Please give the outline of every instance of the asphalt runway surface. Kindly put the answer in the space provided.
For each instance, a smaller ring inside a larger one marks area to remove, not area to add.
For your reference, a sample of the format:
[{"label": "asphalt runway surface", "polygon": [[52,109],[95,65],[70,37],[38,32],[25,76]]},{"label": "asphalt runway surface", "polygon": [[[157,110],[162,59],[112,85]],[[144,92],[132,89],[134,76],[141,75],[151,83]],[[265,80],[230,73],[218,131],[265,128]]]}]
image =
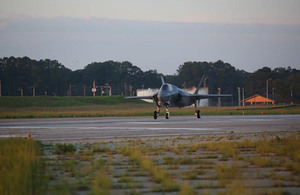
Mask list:
[{"label": "asphalt runway surface", "polygon": [[154,137],[184,136],[203,135],[238,133],[258,133],[273,132],[296,131],[300,131],[300,115],[258,115],[254,116],[202,116],[201,120],[193,116],[171,116],[169,120],[162,116],[155,120],[151,117],[112,117],[90,118],[62,118],[40,119],[0,119],[0,138],[15,137],[26,137],[29,133],[32,138],[45,142],[58,141],[93,141],[107,139]]}]

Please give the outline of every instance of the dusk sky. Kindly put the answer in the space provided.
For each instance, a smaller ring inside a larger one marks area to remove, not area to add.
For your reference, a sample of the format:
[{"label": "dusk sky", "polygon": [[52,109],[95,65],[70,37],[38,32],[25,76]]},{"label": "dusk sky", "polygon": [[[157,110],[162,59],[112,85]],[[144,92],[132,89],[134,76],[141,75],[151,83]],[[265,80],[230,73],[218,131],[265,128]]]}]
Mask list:
[{"label": "dusk sky", "polygon": [[229,63],[239,69],[252,72],[264,66],[273,67],[289,67],[300,69],[300,0],[185,0],[106,0],[0,0],[0,57],[20,57],[27,56],[33,59],[47,59],[57,60],[68,68],[74,70],[81,69],[88,64],[94,62],[103,62],[108,60],[121,61],[129,61],[144,70],[155,69],[162,74],[174,74],[179,66],[187,61],[202,61],[213,62],[220,60]]}]

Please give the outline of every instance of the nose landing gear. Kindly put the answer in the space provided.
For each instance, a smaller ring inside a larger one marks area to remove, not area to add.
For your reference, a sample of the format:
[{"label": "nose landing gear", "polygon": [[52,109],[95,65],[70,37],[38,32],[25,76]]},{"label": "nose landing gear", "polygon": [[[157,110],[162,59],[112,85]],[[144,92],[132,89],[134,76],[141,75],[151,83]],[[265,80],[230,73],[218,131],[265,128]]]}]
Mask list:
[{"label": "nose landing gear", "polygon": [[157,118],[159,115],[160,111],[160,107],[158,106],[157,105],[157,109],[158,110],[154,111],[154,116],[153,114],[154,119],[158,119]]},{"label": "nose landing gear", "polygon": [[[161,106],[157,104],[156,109],[153,114],[153,118],[156,119],[157,119],[160,113],[160,108]],[[166,110],[166,119],[169,119],[170,115],[169,111],[169,107],[167,105]]]}]

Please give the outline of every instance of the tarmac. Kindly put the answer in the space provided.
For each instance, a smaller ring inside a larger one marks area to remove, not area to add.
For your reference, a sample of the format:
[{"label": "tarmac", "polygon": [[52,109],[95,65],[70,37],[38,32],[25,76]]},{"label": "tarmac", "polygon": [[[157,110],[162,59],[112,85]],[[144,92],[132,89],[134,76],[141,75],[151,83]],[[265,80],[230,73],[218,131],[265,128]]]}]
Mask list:
[{"label": "tarmac", "polygon": [[151,116],[147,117],[112,117],[90,118],[52,118],[42,119],[38,118],[30,119],[0,119],[0,138],[17,137],[25,137],[29,134],[33,139],[45,142],[88,141],[93,141],[109,139],[136,138],[182,136],[207,135],[238,133],[256,133],[277,132],[300,131],[300,115],[246,115],[244,116],[202,116],[200,120],[193,116],[172,116],[167,120],[164,116],[160,116],[156,121]]}]

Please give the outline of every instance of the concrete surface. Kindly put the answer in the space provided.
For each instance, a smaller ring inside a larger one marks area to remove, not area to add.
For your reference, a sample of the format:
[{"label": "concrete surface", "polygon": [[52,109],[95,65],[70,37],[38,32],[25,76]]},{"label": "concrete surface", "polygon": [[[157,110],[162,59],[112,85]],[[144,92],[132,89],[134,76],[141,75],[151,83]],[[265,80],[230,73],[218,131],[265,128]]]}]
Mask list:
[{"label": "concrete surface", "polygon": [[4,138],[12,136],[17,137],[26,137],[27,134],[30,134],[32,138],[45,142],[54,141],[84,141],[102,139],[135,138],[138,137],[153,137],[184,136],[198,135],[215,134],[240,133],[261,133],[279,131],[300,131],[300,115],[259,115],[255,116],[203,116],[200,120],[193,116],[172,116],[167,121],[164,116],[160,116],[156,121],[151,117],[113,117],[91,118],[79,118],[23,119],[0,119],[0,138]]}]

